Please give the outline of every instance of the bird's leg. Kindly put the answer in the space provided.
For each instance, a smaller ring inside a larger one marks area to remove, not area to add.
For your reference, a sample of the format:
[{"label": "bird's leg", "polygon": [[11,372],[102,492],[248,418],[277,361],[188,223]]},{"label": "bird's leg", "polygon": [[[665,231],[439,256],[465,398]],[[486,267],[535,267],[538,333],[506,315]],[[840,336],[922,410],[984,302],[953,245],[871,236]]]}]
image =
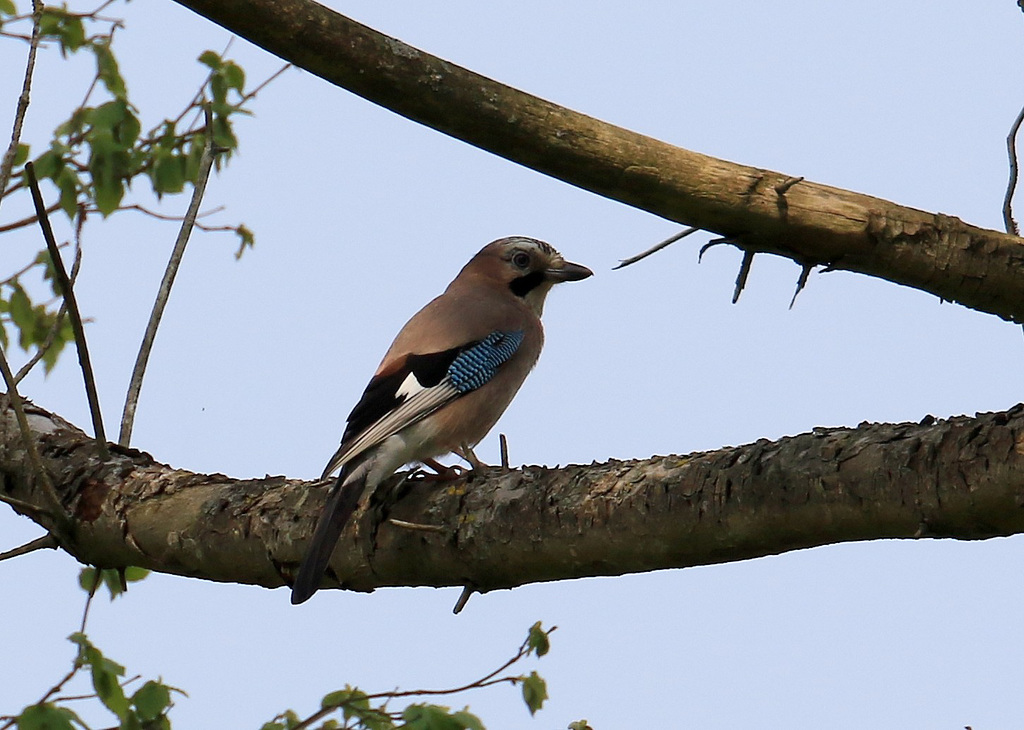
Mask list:
[{"label": "bird's leg", "polygon": [[471,446],[464,443],[452,451],[471,465],[473,471],[489,469],[489,465],[481,461],[475,454]]}]

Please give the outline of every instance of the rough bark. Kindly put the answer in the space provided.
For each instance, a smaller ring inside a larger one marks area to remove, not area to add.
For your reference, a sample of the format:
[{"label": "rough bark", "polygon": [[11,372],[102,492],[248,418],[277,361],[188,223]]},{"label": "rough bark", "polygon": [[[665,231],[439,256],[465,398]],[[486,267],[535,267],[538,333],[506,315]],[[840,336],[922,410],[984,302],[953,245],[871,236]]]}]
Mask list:
[{"label": "rough bark", "polygon": [[864,273],[916,288],[1016,322],[1024,322],[1024,241],[1016,236],[971,226],[953,217],[900,206],[889,201],[699,154],[594,119],[488,79],[361,25],[310,0],[176,0],[183,5],[306,70],[415,121],[576,186],[681,223],[719,233],[747,251],[784,255],[804,266],[820,265]]},{"label": "rough bark", "polygon": [[[380,509],[367,509],[345,534],[333,558],[328,584],[360,590],[399,585],[470,585],[481,591],[535,582],[720,563],[838,542],[884,538],[942,537],[981,539],[1024,532],[1024,404],[1007,411],[919,424],[863,424],[857,428],[818,429],[798,436],[682,456],[549,468],[530,466],[507,472],[493,470],[449,484],[407,483],[389,516],[438,529],[430,532],[380,522]],[[327,491],[321,485],[278,477],[250,480],[192,473],[160,464],[146,453],[110,445],[111,457],[104,462],[89,437],[58,417],[31,406],[33,433],[66,511],[74,520],[73,534],[57,535],[63,547],[82,561],[106,567],[136,565],[185,576],[274,587],[289,582]],[[9,409],[0,411],[0,497],[38,521],[49,504],[24,455],[24,445]]]}]

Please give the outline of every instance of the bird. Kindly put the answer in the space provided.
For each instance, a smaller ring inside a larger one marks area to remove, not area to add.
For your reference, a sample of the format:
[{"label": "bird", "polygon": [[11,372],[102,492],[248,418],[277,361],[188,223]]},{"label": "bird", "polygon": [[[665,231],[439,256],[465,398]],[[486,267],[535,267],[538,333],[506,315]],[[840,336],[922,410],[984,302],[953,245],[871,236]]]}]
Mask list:
[{"label": "bird", "polygon": [[476,469],[484,466],[472,451],[499,419],[538,360],[544,340],[541,318],[547,293],[558,283],[586,279],[594,273],[587,267],[566,261],[550,244],[530,237],[512,236],[492,241],[471,258],[442,294],[423,307],[402,327],[348,418],[340,445],[323,471],[322,481],[338,471],[292,584],[291,604],[302,604],[317,591],[338,540],[363,494],[371,495],[376,487],[404,465],[416,462],[432,467],[442,479],[455,471],[436,462],[434,458],[454,452]]}]

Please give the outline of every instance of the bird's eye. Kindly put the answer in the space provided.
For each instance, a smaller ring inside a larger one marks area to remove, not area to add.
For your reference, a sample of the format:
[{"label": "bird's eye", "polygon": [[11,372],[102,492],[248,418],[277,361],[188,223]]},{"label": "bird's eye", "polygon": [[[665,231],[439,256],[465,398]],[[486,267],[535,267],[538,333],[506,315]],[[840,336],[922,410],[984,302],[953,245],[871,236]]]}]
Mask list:
[{"label": "bird's eye", "polygon": [[520,251],[513,254],[511,261],[517,267],[524,270],[528,268],[530,264],[530,258],[527,253]]}]

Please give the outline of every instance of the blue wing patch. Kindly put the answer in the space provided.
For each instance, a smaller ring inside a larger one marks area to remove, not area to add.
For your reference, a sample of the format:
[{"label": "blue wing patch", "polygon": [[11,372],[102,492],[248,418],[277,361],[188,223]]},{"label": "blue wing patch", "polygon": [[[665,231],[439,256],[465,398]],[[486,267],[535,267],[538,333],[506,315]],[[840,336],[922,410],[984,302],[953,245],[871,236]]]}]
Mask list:
[{"label": "blue wing patch", "polygon": [[493,332],[477,344],[463,351],[452,361],[447,371],[448,378],[454,387],[463,395],[480,387],[494,377],[498,368],[513,356],[522,343],[525,333],[521,330],[507,332],[497,331]]}]

